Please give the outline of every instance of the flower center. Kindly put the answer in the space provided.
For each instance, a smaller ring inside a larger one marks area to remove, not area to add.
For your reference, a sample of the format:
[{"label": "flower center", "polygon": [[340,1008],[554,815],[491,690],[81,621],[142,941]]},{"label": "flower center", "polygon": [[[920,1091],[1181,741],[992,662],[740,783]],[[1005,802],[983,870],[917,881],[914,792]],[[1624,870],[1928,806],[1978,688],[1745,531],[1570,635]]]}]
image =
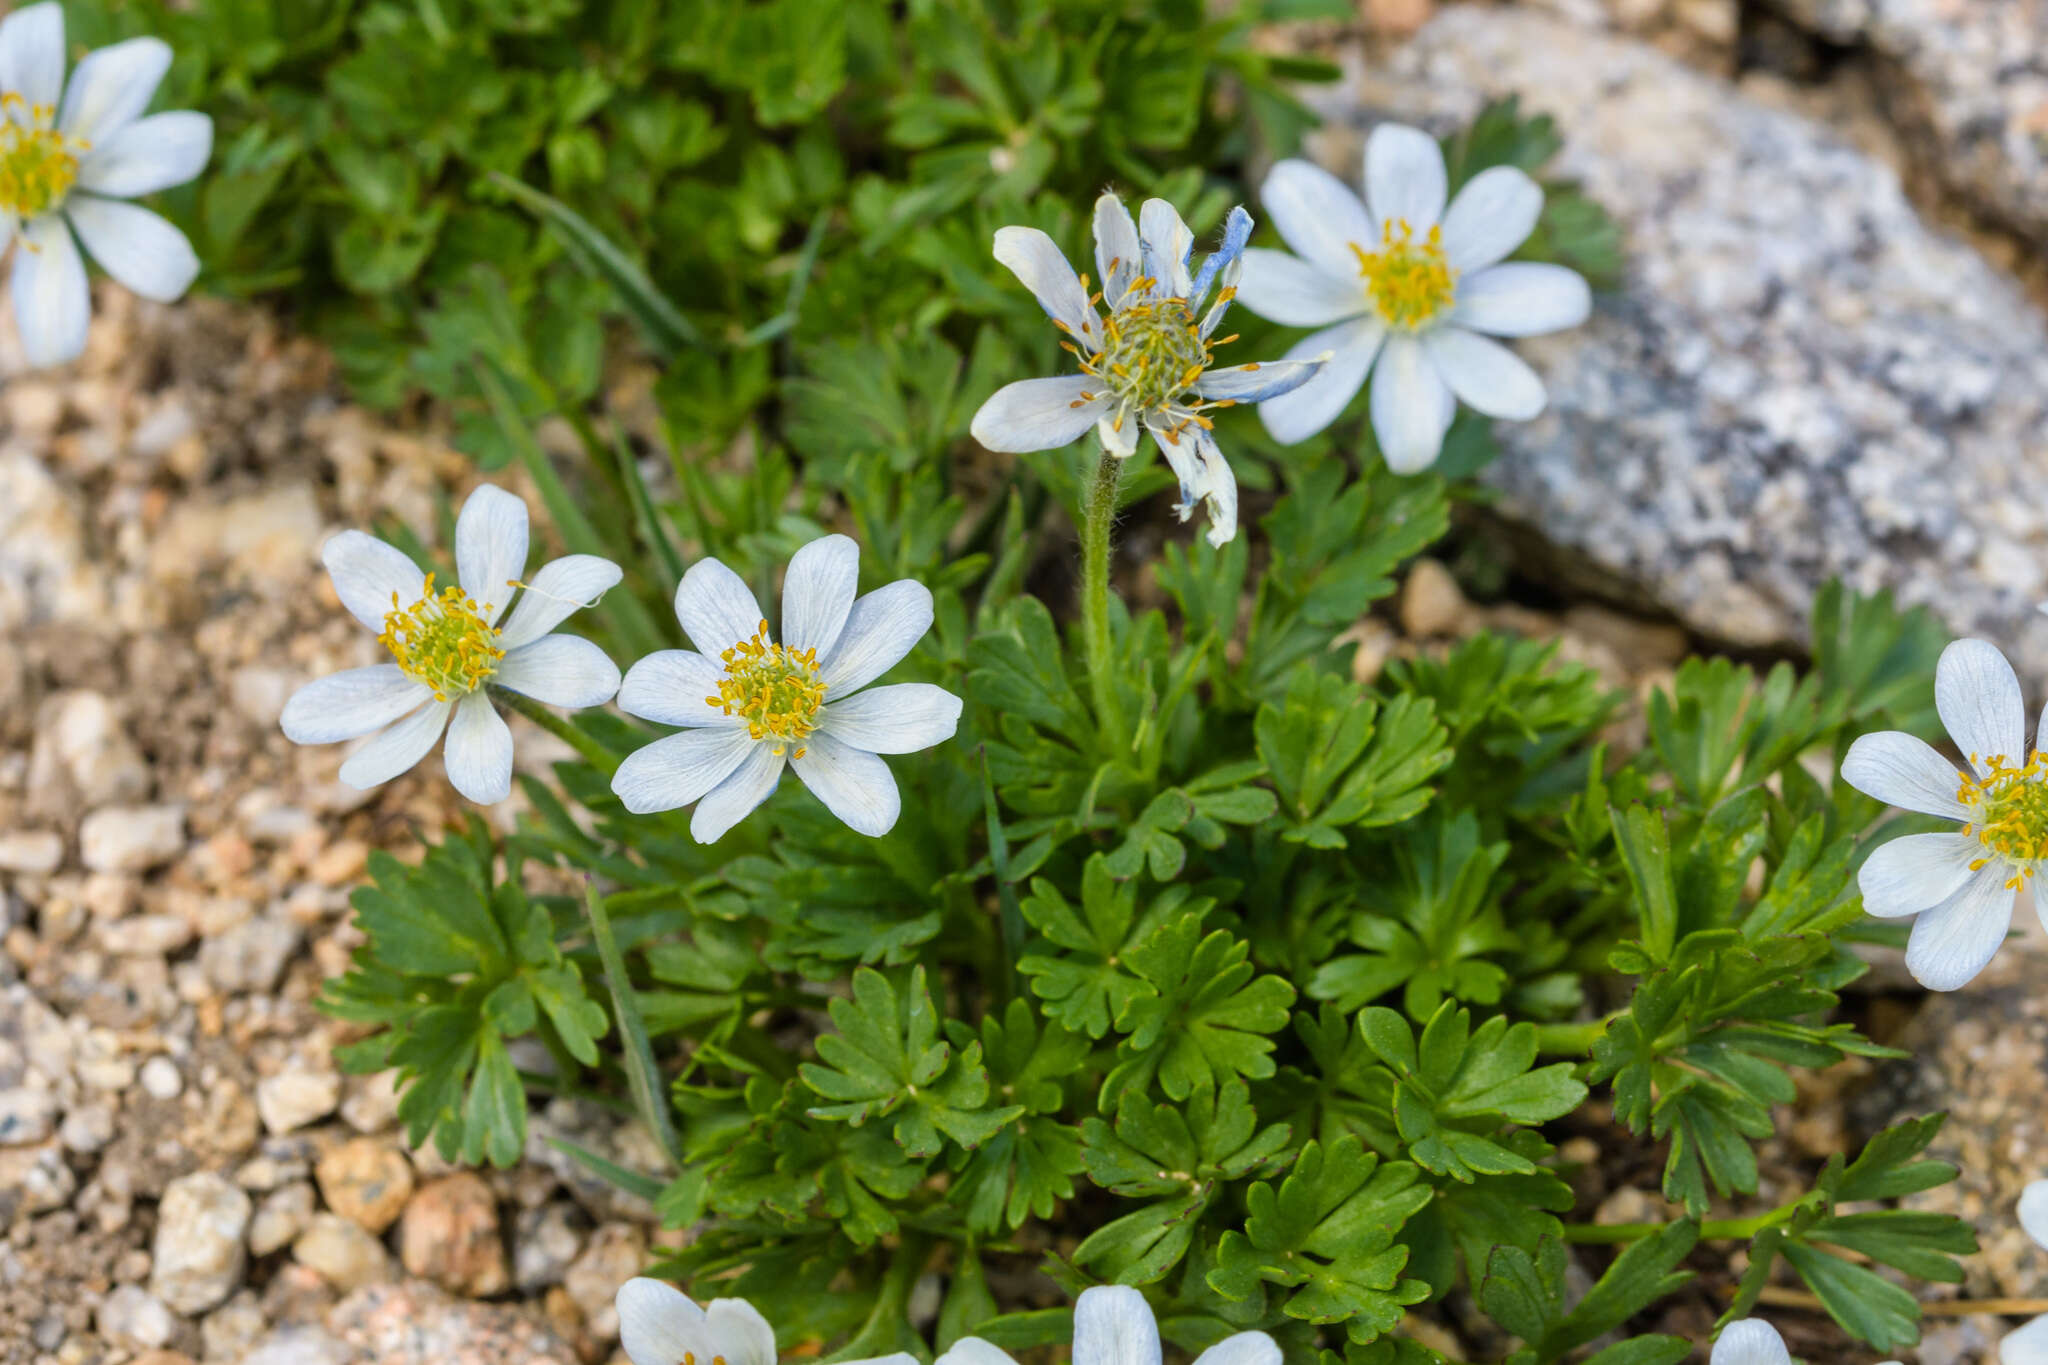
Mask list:
[{"label": "flower center", "polygon": [[20,94],[10,93],[0,97],[0,210],[18,221],[33,218],[60,204],[78,176],[78,153],[87,149],[87,143],[70,141],[49,125],[55,111],[44,105],[28,111],[33,122],[26,126],[11,116],[19,109],[28,109]]},{"label": "flower center", "polygon": [[[2008,765],[2001,754],[1983,760],[1972,754],[1971,763],[1983,775],[1975,779],[1963,775],[1956,798],[1975,813],[1965,832],[1974,833],[1982,847],[2014,867],[2014,874],[2008,885],[2015,890],[2022,889],[2036,862],[2048,856],[2048,779],[2048,752],[2037,752],[2025,765]],[[1971,863],[1972,871],[1984,866],[1988,857]]]},{"label": "flower center", "polygon": [[[706,703],[728,715],[745,719],[751,737],[759,741],[773,736],[778,742],[776,754],[783,754],[788,740],[802,741],[813,729],[827,689],[820,679],[815,648],[799,652],[768,640],[768,622],[762,620],[753,638],[740,641],[719,656],[727,671],[718,682],[718,695],[705,697]],[[793,757],[802,758],[806,750],[799,744]]]},{"label": "flower center", "polygon": [[394,592],[392,609],[384,618],[384,631],[378,638],[406,674],[431,689],[441,702],[476,691],[494,672],[505,651],[497,646],[498,632],[484,618],[492,605],[480,607],[457,586],[450,586],[435,594],[433,573],[426,574],[422,598],[410,606],[401,606]]},{"label": "flower center", "polygon": [[[1170,297],[1135,303],[1122,308],[1104,323],[1104,350],[1094,368],[1112,392],[1132,408],[1149,411],[1169,403],[1196,382],[1212,357],[1187,301]],[[1135,283],[1133,293],[1147,281]]]},{"label": "flower center", "polygon": [[1384,225],[1380,250],[1371,252],[1354,243],[1350,244],[1378,314],[1391,326],[1414,331],[1446,310],[1454,300],[1457,272],[1449,266],[1441,245],[1441,227],[1432,225],[1425,237],[1417,241],[1410,225],[1403,219],[1389,219]]}]

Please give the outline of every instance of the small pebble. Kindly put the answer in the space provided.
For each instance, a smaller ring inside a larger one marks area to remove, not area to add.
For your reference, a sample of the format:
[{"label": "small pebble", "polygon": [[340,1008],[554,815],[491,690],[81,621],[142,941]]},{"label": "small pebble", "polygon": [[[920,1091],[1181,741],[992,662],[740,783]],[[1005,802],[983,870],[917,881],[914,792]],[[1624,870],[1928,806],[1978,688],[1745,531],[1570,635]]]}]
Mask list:
[{"label": "small pebble", "polygon": [[156,1055],[144,1062],[139,1073],[139,1078],[144,1091],[155,1099],[166,1101],[177,1098],[183,1091],[183,1079],[175,1063],[165,1056]]}]

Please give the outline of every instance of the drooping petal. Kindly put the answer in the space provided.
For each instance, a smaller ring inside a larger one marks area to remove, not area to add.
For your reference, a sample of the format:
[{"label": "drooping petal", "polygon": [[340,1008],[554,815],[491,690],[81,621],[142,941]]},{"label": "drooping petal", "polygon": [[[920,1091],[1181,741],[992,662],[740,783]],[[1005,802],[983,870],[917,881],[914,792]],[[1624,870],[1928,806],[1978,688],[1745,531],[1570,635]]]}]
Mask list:
[{"label": "drooping petal", "polygon": [[777,1355],[773,1330],[760,1313],[746,1299],[722,1298],[706,1304],[706,1326],[710,1333],[714,1357],[723,1355],[728,1365],[776,1365]]},{"label": "drooping petal", "polygon": [[1521,169],[1505,165],[1486,168],[1467,182],[1453,199],[1442,221],[1442,247],[1450,267],[1462,273],[1493,265],[1508,256],[1528,238],[1541,215],[1544,199],[1542,188]]},{"label": "drooping petal", "polygon": [[1204,297],[1221,274],[1226,285],[1241,277],[1241,267],[1234,273],[1229,268],[1240,260],[1254,227],[1253,219],[1242,206],[1234,206],[1226,218],[1224,238],[1218,249],[1208,255],[1191,283],[1189,298],[1198,300]]},{"label": "drooping petal", "polygon": [[1143,424],[1134,417],[1126,417],[1119,422],[1113,411],[1097,421],[1097,436],[1105,452],[1117,458],[1127,458],[1135,452]]},{"label": "drooping petal", "polygon": [[822,709],[817,731],[831,735],[848,746],[878,754],[910,753],[941,743],[954,736],[962,709],[962,699],[934,684],[912,683],[871,688]]},{"label": "drooping petal", "polygon": [[615,1294],[621,1345],[633,1365],[682,1365],[686,1355],[698,1354],[704,1344],[704,1311],[673,1285],[638,1276],[626,1282]]},{"label": "drooping petal", "polygon": [[764,618],[753,595],[739,575],[719,560],[707,558],[690,567],[680,582],[675,596],[675,611],[683,630],[699,652],[715,660],[736,644],[754,637]]},{"label": "drooping petal", "polygon": [[790,761],[800,778],[837,818],[859,833],[876,838],[890,831],[900,814],[900,793],[887,765],[878,755],[844,744],[827,733],[817,732],[808,737],[802,750]]},{"label": "drooping petal", "polygon": [[1396,473],[1413,473],[1431,466],[1439,455],[1451,408],[1449,392],[1418,341],[1408,334],[1393,334],[1386,339],[1375,369],[1370,398],[1371,422],[1388,467]]},{"label": "drooping petal", "polygon": [[1236,535],[1237,487],[1234,474],[1209,431],[1191,424],[1176,430],[1150,426],[1161,453],[1178,478],[1181,497],[1175,511],[1183,523],[1191,519],[1197,506],[1206,506],[1210,525],[1205,537],[1216,547],[1228,543]]},{"label": "drooping petal", "polygon": [[514,746],[509,728],[482,690],[469,694],[455,704],[444,747],[444,766],[452,786],[467,799],[481,806],[505,800],[510,794]]},{"label": "drooping petal", "polygon": [[1194,1365],[1281,1365],[1282,1353],[1273,1338],[1261,1331],[1247,1331],[1234,1334],[1204,1351],[1195,1358]]},{"label": "drooping petal", "polygon": [[1000,1348],[980,1338],[969,1336],[957,1341],[936,1359],[933,1365],[1018,1365],[1014,1358]]},{"label": "drooping petal", "polygon": [[985,401],[971,422],[971,435],[985,448],[993,452],[1022,453],[1058,448],[1081,438],[1111,406],[1111,399],[1100,380],[1086,374],[1010,382]]},{"label": "drooping petal", "polygon": [[549,705],[571,708],[601,706],[618,692],[621,680],[617,665],[593,642],[573,635],[551,634],[506,652],[490,681]]},{"label": "drooping petal", "polygon": [[778,754],[775,743],[756,743],[734,771],[700,800],[691,820],[690,833],[699,843],[713,843],[766,800],[775,789],[786,763],[786,754]]},{"label": "drooping petal", "polygon": [[817,650],[820,655],[828,654],[843,628],[857,591],[859,547],[850,537],[834,534],[809,542],[792,556],[785,575],[782,600],[781,640],[791,651]]},{"label": "drooping petal", "polygon": [[1347,277],[1337,277],[1316,265],[1283,252],[1262,248],[1248,248],[1244,254],[1245,271],[1238,288],[1238,301],[1263,318],[1289,326],[1320,326],[1366,312],[1366,300],[1355,270]]},{"label": "drooping petal", "polygon": [[1152,293],[1156,296],[1187,297],[1191,284],[1187,266],[1193,243],[1193,235],[1172,204],[1162,199],[1152,198],[1142,203],[1139,220],[1143,274],[1154,282]]},{"label": "drooping petal", "polygon": [[1442,218],[1447,190],[1447,171],[1438,141],[1418,129],[1397,123],[1383,123],[1376,127],[1368,138],[1364,159],[1366,202],[1373,223],[1406,222],[1418,239]]},{"label": "drooping petal", "polygon": [[67,138],[99,145],[138,117],[148,105],[172,60],[172,49],[159,38],[136,37],[90,52],[80,61],[67,87],[57,125]]},{"label": "drooping petal", "polygon": [[1866,734],[1855,740],[1842,762],[1839,775],[1855,789],[1875,799],[1903,809],[1964,821],[1971,820],[1971,812],[1956,797],[1962,779],[1955,766],[1922,740],[1903,732],[1888,731]]},{"label": "drooping petal", "polygon": [[298,744],[326,744],[359,737],[403,717],[433,696],[430,689],[409,677],[394,664],[387,663],[341,671],[312,681],[294,691],[284,708],[279,721],[286,738]]},{"label": "drooping petal", "polygon": [[1540,414],[1547,400],[1542,380],[1524,361],[1499,343],[1458,326],[1440,326],[1422,335],[1422,344],[1441,379],[1460,400],[1485,415],[1508,420],[1527,420]]},{"label": "drooping petal", "polygon": [[[1356,193],[1328,171],[1305,160],[1289,159],[1278,162],[1266,177],[1259,194],[1267,217],[1302,261],[1332,279],[1357,281],[1360,264],[1354,246],[1369,252],[1377,249],[1380,239],[1379,228]],[[1278,321],[1291,320],[1268,314]],[[1265,313],[1256,303],[1253,309]]]},{"label": "drooping petal", "polygon": [[75,189],[116,198],[132,198],[188,182],[201,174],[211,154],[214,124],[208,115],[193,111],[172,111],[145,117],[126,126],[105,141],[94,145],[80,161]]},{"label": "drooping petal", "polygon": [[18,331],[26,358],[32,366],[42,367],[68,363],[84,350],[90,316],[90,299],[85,266],[63,216],[52,213],[28,222],[14,254],[11,283]]},{"label": "drooping petal", "polygon": [[413,605],[423,597],[424,574],[406,554],[388,543],[358,530],[346,530],[331,537],[323,546],[322,559],[342,606],[368,629],[382,634],[387,614]]},{"label": "drooping petal", "polygon": [[516,603],[501,629],[500,645],[509,651],[544,636],[578,610],[594,605],[598,598],[622,579],[621,567],[599,556],[576,554],[549,561],[521,589]]},{"label": "drooping petal", "polygon": [[1550,263],[1510,262],[1481,269],[1459,279],[1453,305],[1445,320],[1488,334],[1509,337],[1535,336],[1584,324],[1591,311],[1591,295],[1586,279],[1570,269]]},{"label": "drooping petal", "polygon": [[1388,331],[1377,318],[1361,317],[1315,333],[1296,343],[1286,354],[1285,360],[1310,359],[1327,352],[1331,355],[1317,374],[1292,393],[1260,403],[1259,415],[1269,434],[1283,443],[1295,443],[1321,432],[1343,412],[1364,382]]},{"label": "drooping petal", "polygon": [[408,771],[430,752],[446,727],[455,703],[433,701],[372,738],[352,753],[340,766],[338,777],[345,784],[361,790],[375,787]]},{"label": "drooping petal", "polygon": [[701,798],[728,778],[756,748],[772,747],[752,739],[744,728],[695,729],[658,739],[626,756],[610,784],[627,809],[637,815],[677,809]]},{"label": "drooping petal", "polygon": [[1948,645],[1938,660],[1935,683],[1936,705],[1948,734],[1979,773],[1994,758],[2015,766],[2025,761],[2025,707],[2017,675],[2000,651],[1986,640],[1962,639]]},{"label": "drooping petal", "polygon": [[694,651],[668,650],[645,656],[630,667],[617,694],[618,707],[628,714],[669,725],[693,728],[726,729],[745,726],[745,720],[712,705],[707,699],[719,696],[718,683],[725,673],[721,665]]},{"label": "drooping petal", "polygon": [[1072,1365],[1159,1365],[1162,1356],[1155,1317],[1140,1291],[1126,1286],[1097,1286],[1084,1290],[1075,1303],[1072,1351]]},{"label": "drooping petal", "polygon": [[1048,235],[1037,228],[1006,226],[994,233],[994,257],[1011,271],[1031,292],[1057,327],[1080,343],[1087,352],[1101,349],[1101,324],[1073,267]]},{"label": "drooping petal", "polygon": [[2038,1317],[2003,1337],[1998,1345],[2000,1365],[2048,1365],[2048,1316]]},{"label": "drooping petal", "polygon": [[2035,909],[2044,929],[2048,929],[2048,879],[2037,875],[2031,879]]},{"label": "drooping petal", "polygon": [[2017,1207],[2018,1220],[2028,1236],[2044,1249],[2048,1249],[2048,1179],[2041,1179],[2029,1183],[2024,1189]]},{"label": "drooping petal", "polygon": [[1892,918],[1915,914],[1940,904],[1960,889],[1970,874],[1970,864],[1987,855],[1976,837],[1959,833],[1936,832],[1907,835],[1892,840],[1874,850],[1859,872],[1859,884],[1866,912],[1877,917]]},{"label": "drooping petal", "polygon": [[491,484],[479,485],[465,501],[455,527],[455,556],[461,590],[477,603],[487,621],[494,626],[509,605],[524,572],[529,546],[528,512],[524,500]]},{"label": "drooping petal", "polygon": [[56,0],[17,8],[0,21],[0,93],[18,94],[26,106],[55,109],[62,93],[67,59],[63,8]]},{"label": "drooping petal", "polygon": [[1780,1334],[1767,1323],[1756,1319],[1745,1319],[1727,1325],[1715,1343],[1711,1355],[1710,1365],[1791,1365],[1790,1354]]},{"label": "drooping petal", "polygon": [[1116,195],[1105,191],[1096,201],[1093,216],[1096,267],[1104,305],[1113,312],[1120,304],[1132,280],[1138,277],[1141,266],[1142,249],[1136,227],[1127,209]]},{"label": "drooping petal", "polygon": [[895,581],[856,600],[845,626],[830,655],[820,660],[820,680],[828,689],[828,699],[846,695],[874,680],[905,657],[931,626],[934,614],[931,593],[921,583],[909,579]]},{"label": "drooping petal", "polygon": [[1193,388],[1204,399],[1210,401],[1230,400],[1241,403],[1260,402],[1292,392],[1313,380],[1327,362],[1318,354],[1307,358],[1249,364],[1205,371]]},{"label": "drooping petal", "polygon": [[139,296],[160,302],[172,302],[184,295],[201,268],[198,258],[185,234],[158,214],[131,203],[82,193],[70,196],[63,211],[91,256],[116,280]]},{"label": "drooping petal", "polygon": [[1958,990],[1977,976],[1996,953],[2010,927],[2015,893],[2006,885],[2011,872],[1996,860],[1975,874],[1947,900],[1920,915],[1913,924],[1905,959],[1908,970],[1927,989],[1942,991]]}]

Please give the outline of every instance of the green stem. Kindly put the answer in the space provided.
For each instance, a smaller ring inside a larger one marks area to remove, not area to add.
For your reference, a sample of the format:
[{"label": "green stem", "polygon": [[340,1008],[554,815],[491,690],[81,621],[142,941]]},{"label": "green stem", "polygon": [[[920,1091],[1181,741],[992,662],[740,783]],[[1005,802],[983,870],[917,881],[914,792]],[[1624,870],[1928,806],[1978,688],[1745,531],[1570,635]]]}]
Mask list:
[{"label": "green stem", "polygon": [[590,763],[608,776],[616,772],[622,759],[574,723],[557,715],[540,702],[508,689],[495,687],[491,690],[495,698],[572,746]]},{"label": "green stem", "polygon": [[[1640,1240],[1662,1232],[1670,1222],[1623,1224],[1585,1224],[1565,1225],[1565,1242],[1577,1244],[1614,1244]],[[1699,1226],[1702,1240],[1748,1240],[1768,1228],[1789,1219],[1799,1206],[1796,1202],[1749,1218],[1705,1221]]]},{"label": "green stem", "polygon": [[1084,642],[1093,699],[1099,723],[1108,730],[1112,739],[1120,744],[1127,734],[1113,675],[1113,646],[1109,616],[1109,554],[1122,462],[1105,450],[1101,455],[1087,499],[1082,534]]},{"label": "green stem", "polygon": [[1539,1053],[1548,1056],[1570,1056],[1583,1057],[1589,1055],[1593,1046],[1606,1032],[1611,1019],[1555,1023],[1539,1023],[1535,1025]]},{"label": "green stem", "polygon": [[682,1166],[682,1148],[672,1120],[667,1094],[654,1060],[642,1016],[601,895],[593,878],[586,887],[586,904],[591,927],[613,1003],[615,1019],[625,1051],[625,1068],[639,1113],[660,1146],[678,1168]]}]

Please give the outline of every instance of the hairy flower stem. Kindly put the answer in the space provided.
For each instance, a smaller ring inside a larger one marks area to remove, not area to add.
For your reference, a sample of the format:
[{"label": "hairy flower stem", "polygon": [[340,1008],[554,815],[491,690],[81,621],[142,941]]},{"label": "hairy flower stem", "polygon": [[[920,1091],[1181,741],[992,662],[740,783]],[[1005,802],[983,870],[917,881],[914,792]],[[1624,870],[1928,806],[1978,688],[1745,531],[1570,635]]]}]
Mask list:
[{"label": "hairy flower stem", "polygon": [[622,759],[573,722],[555,714],[542,704],[524,695],[507,689],[493,687],[493,695],[509,707],[569,744],[590,763],[608,776],[617,771]]},{"label": "hairy flower stem", "polygon": [[1121,461],[1107,451],[1102,452],[1088,495],[1082,532],[1084,640],[1092,694],[1098,721],[1114,746],[1121,746],[1127,734],[1113,675],[1113,649],[1109,615],[1109,555],[1112,525],[1116,514]]}]

